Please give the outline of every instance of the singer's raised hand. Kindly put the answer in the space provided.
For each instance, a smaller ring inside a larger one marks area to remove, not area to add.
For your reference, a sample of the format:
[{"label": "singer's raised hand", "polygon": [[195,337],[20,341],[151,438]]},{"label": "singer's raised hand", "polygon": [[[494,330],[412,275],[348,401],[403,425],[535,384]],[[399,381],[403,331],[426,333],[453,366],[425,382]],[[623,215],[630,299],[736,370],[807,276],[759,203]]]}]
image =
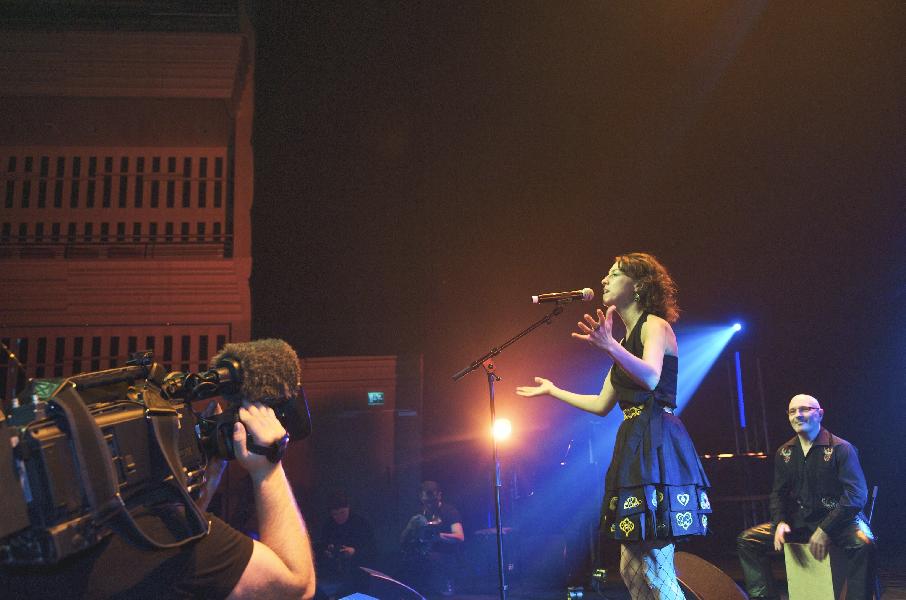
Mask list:
[{"label": "singer's raised hand", "polygon": [[535,377],[534,380],[538,385],[534,386],[518,386],[516,389],[516,394],[525,397],[532,397],[542,395],[551,395],[556,387],[550,380],[539,377]]},{"label": "singer's raised hand", "polygon": [[609,306],[606,313],[600,309],[596,310],[597,319],[588,314],[584,315],[585,322],[578,322],[580,333],[575,332],[570,335],[574,338],[583,340],[594,346],[608,352],[618,343],[613,337],[612,333],[613,327],[613,315],[616,309],[616,306]]}]

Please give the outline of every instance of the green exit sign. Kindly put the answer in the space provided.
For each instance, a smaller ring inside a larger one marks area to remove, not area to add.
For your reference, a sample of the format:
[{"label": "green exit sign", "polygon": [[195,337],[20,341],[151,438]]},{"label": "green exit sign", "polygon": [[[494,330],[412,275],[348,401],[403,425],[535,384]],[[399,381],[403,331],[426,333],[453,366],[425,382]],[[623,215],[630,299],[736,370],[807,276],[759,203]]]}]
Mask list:
[{"label": "green exit sign", "polygon": [[379,391],[374,392],[367,392],[369,406],[383,406],[385,402],[384,399],[384,393]]}]

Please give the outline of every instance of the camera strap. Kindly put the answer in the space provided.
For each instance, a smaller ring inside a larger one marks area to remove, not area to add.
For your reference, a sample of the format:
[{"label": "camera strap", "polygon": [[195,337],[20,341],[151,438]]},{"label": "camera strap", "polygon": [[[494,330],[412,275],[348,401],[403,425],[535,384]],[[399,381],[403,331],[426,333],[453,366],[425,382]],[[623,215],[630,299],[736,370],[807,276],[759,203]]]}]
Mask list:
[{"label": "camera strap", "polygon": [[63,389],[47,402],[49,410],[64,419],[60,429],[64,427],[72,442],[80,480],[97,525],[107,524],[126,537],[155,548],[174,548],[203,537],[209,530],[209,523],[186,491],[183,470],[176,451],[177,446],[178,414],[174,409],[171,415],[149,413],[156,440],[173,478],[173,486],[180,491],[181,500],[185,508],[189,532],[185,537],[174,542],[165,543],[154,540],[143,531],[125,505],[118,491],[118,484],[111,453],[103,434],[86,406],[71,384]]},{"label": "camera strap", "polygon": [[48,413],[62,417],[62,423],[58,420],[59,427],[64,430],[70,438],[76,458],[79,480],[92,511],[96,517],[102,520],[109,513],[125,508],[118,493],[117,480],[109,448],[100,430],[91,414],[76,391],[74,384],[69,384],[48,401]]},{"label": "camera strap", "polygon": [[171,487],[177,491],[186,510],[186,517],[189,533],[186,538],[171,544],[159,544],[144,536],[147,542],[159,548],[175,547],[200,538],[210,532],[210,523],[188,493],[186,475],[183,465],[178,453],[179,441],[179,412],[157,395],[145,396],[149,404],[147,416],[151,422],[157,444],[172,476]]}]

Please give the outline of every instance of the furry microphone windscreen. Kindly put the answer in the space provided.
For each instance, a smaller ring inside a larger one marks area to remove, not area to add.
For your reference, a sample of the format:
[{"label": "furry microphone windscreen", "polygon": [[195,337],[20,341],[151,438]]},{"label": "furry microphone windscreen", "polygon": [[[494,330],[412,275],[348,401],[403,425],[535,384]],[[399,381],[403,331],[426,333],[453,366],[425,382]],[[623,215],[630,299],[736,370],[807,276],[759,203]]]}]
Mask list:
[{"label": "furry microphone windscreen", "polygon": [[228,400],[235,401],[242,397],[252,401],[258,401],[266,399],[282,398],[294,395],[301,381],[301,371],[298,357],[294,349],[286,342],[280,339],[269,338],[249,342],[229,343],[212,359],[211,367],[218,367],[223,359],[235,359],[241,364],[242,380],[239,395],[231,397],[225,396]]}]

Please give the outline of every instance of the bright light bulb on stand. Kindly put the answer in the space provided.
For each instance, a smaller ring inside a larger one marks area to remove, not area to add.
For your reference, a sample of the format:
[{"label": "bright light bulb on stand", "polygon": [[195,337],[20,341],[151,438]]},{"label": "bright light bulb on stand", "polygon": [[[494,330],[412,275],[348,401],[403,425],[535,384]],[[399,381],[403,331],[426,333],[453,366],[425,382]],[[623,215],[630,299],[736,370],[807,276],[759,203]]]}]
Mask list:
[{"label": "bright light bulb on stand", "polygon": [[501,418],[503,419],[496,419],[492,428],[492,435],[498,442],[509,438],[512,432],[512,424],[510,420]]}]

